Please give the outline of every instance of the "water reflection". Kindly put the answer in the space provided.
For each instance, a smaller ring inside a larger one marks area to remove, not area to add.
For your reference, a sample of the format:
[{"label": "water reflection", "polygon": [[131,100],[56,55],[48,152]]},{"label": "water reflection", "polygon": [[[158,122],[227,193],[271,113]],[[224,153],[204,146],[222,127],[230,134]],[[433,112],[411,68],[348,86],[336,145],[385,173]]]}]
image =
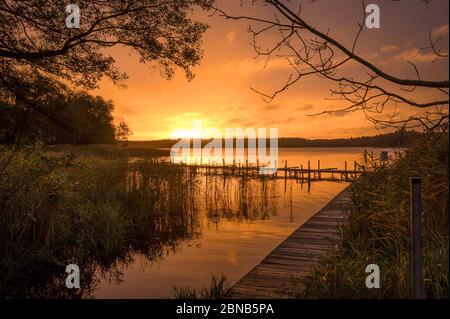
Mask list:
[{"label": "water reflection", "polygon": [[236,221],[262,219],[267,219],[271,216],[276,215],[276,208],[275,203],[277,196],[276,184],[273,180],[267,181],[266,179],[246,178],[233,178],[213,176],[207,176],[202,178],[204,179],[204,200],[206,215],[211,221],[218,222],[223,218]]},{"label": "water reflection", "polygon": [[154,259],[147,255],[135,253],[132,260],[119,265],[122,281],[115,282],[103,274],[100,283],[91,296],[99,298],[139,298],[168,297],[173,286],[187,285],[199,288],[208,282],[211,274],[225,274],[231,281],[236,281],[250,269],[297,227],[328,201],[332,196],[345,187],[345,183],[334,183],[324,182],[317,185],[317,193],[312,194],[303,189],[294,181],[286,181],[281,180],[223,176],[217,175],[197,175],[189,194],[190,209],[195,208],[195,214],[198,221],[194,233],[198,235],[190,238],[178,238],[178,249],[166,250],[165,259]]},{"label": "water reflection", "polygon": [[[71,261],[79,264],[82,274],[80,290],[65,288],[65,265],[55,266],[43,265],[36,279],[13,283],[6,295],[54,298],[58,297],[137,298],[168,297],[173,285],[200,288],[209,282],[210,274],[224,274],[232,281],[236,281],[251,269],[284,239],[345,187],[347,183],[325,182],[315,183],[310,191],[296,180],[264,179],[243,176],[203,175],[191,169],[160,163],[138,161],[131,164],[121,179],[111,183],[109,191],[120,205],[120,214],[114,224],[99,230],[108,233],[107,240],[115,240],[115,233],[124,233],[125,238],[119,248],[107,241],[100,243],[102,250],[90,253],[83,262]],[[345,159],[358,159],[361,153],[352,150],[350,154],[342,152]],[[302,154],[289,153],[289,162],[305,158]],[[338,154],[332,161],[341,163],[343,158]]]}]

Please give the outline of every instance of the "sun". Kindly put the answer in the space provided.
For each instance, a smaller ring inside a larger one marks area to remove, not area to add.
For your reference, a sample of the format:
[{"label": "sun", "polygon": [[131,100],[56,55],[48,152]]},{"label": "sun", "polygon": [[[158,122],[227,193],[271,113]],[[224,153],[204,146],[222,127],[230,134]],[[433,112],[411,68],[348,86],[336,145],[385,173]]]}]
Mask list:
[{"label": "sun", "polygon": [[201,132],[197,132],[192,130],[182,129],[179,129],[172,131],[170,135],[172,139],[189,139],[202,138]]},{"label": "sun", "polygon": [[173,130],[170,134],[170,139],[207,139],[216,136],[218,131],[217,129],[210,127],[204,127],[204,120],[193,120],[192,123],[191,129],[181,128],[177,128]]}]

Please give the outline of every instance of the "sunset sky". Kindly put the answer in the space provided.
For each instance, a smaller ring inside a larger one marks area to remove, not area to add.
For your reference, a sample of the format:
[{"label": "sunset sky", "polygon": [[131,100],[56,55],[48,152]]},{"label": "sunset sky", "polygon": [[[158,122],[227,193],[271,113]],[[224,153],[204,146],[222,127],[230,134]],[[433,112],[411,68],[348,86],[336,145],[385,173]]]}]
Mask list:
[{"label": "sunset sky", "polygon": [[[247,31],[249,22],[226,20],[218,15],[212,16],[205,12],[195,12],[193,17],[211,25],[204,37],[204,57],[200,65],[194,69],[195,77],[190,83],[180,71],[172,81],[166,80],[154,65],[141,65],[136,54],[123,48],[114,48],[110,53],[116,60],[120,69],[128,74],[127,88],[122,89],[105,80],[95,93],[115,102],[115,120],[126,120],[133,132],[132,140],[144,140],[168,138],[191,129],[193,121],[201,121],[203,128],[274,127],[279,128],[279,137],[330,138],[377,134],[381,132],[365,119],[361,112],[332,114],[311,117],[307,115],[346,106],[330,99],[330,88],[336,88],[336,83],[314,77],[307,77],[269,103],[264,102],[250,87],[269,93],[282,86],[291,73],[290,67],[286,61],[280,58],[271,60],[264,70],[264,57],[255,59],[256,54],[250,44],[251,36]],[[381,9],[381,29],[364,29],[356,52],[378,66],[398,76],[416,78],[415,71],[406,61],[416,63],[423,79],[448,79],[448,65],[444,62],[429,63],[435,58],[429,51],[419,49],[428,45],[428,35],[431,30],[435,36],[442,36],[441,48],[448,53],[448,0],[434,0],[426,10],[424,2],[419,0],[401,1],[373,1],[365,3],[378,3]],[[361,20],[362,5],[360,0],[333,1],[320,0],[316,1],[303,1],[302,18],[323,32],[329,29],[332,36],[350,46],[357,31],[357,21]],[[232,14],[268,17],[274,14],[273,8],[247,5],[240,7],[240,0],[218,1],[219,6]],[[347,71],[357,74],[361,69],[352,63]],[[277,37],[268,34],[266,41],[275,41]],[[417,112],[410,107],[404,106],[407,113]],[[421,93],[417,92],[418,100]]]}]

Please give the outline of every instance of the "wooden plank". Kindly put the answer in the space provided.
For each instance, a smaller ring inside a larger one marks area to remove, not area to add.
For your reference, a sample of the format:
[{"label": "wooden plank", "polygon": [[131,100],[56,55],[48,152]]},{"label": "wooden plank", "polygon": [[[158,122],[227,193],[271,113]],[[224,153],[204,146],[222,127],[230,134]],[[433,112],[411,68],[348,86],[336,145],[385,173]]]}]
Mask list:
[{"label": "wooden plank", "polygon": [[334,241],[338,240],[338,230],[339,224],[345,220],[344,206],[349,202],[347,187],[325,206],[296,230],[268,255],[255,267],[235,284],[228,293],[227,298],[293,298],[303,287],[303,283],[313,264],[325,255]]}]

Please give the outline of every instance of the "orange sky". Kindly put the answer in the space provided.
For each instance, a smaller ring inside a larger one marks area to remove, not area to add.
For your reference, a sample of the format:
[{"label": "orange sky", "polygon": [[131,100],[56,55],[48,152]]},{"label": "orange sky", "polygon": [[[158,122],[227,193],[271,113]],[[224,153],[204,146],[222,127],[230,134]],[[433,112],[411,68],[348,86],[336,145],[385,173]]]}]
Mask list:
[{"label": "orange sky", "polygon": [[[326,99],[330,97],[329,89],[337,87],[334,83],[314,77],[306,78],[268,104],[263,101],[259,95],[249,89],[250,86],[268,93],[278,88],[284,83],[291,72],[286,61],[279,59],[273,59],[264,70],[264,58],[255,59],[255,53],[250,45],[251,35],[247,32],[248,22],[236,21],[226,21],[220,17],[196,12],[195,17],[209,24],[210,28],[203,39],[204,57],[200,65],[194,69],[195,78],[189,83],[180,71],[172,81],[165,80],[154,65],[142,65],[135,54],[123,48],[116,48],[110,51],[121,69],[129,75],[126,89],[122,89],[105,80],[94,93],[114,102],[116,120],[126,120],[133,132],[132,140],[160,139],[174,137],[172,133],[191,129],[193,121],[200,120],[203,128],[274,127],[279,128],[279,136],[294,136],[310,138],[330,138],[377,134],[381,132],[365,119],[361,112],[310,117],[308,114],[338,108],[344,104]],[[422,1],[386,1],[370,1],[379,4],[381,9],[381,29],[365,29],[360,40],[357,53],[396,75],[414,78],[414,73],[407,61],[416,62],[424,78],[438,79],[448,79],[448,65],[443,63],[430,63],[429,53],[417,49],[426,45],[430,30],[444,37],[443,43],[448,43],[448,0],[434,0],[430,9],[425,10]],[[303,1],[303,18],[323,31],[330,29],[332,35],[347,44],[352,40],[357,28],[356,23],[361,16],[361,2],[357,0],[340,1],[320,0],[315,2]],[[267,8],[240,6],[240,0],[222,1],[218,5],[232,13],[249,13],[266,17],[274,12]],[[351,64],[346,71],[360,73],[357,66]],[[268,34],[267,41],[275,40]],[[407,112],[416,112],[408,107]]]}]

